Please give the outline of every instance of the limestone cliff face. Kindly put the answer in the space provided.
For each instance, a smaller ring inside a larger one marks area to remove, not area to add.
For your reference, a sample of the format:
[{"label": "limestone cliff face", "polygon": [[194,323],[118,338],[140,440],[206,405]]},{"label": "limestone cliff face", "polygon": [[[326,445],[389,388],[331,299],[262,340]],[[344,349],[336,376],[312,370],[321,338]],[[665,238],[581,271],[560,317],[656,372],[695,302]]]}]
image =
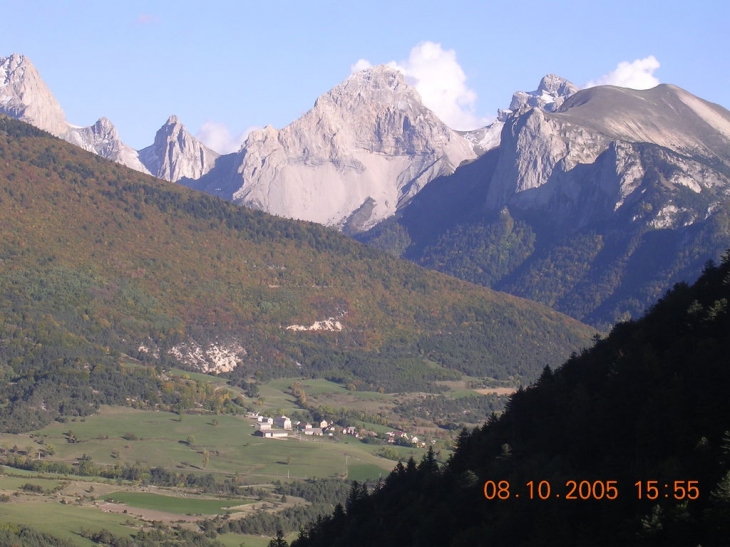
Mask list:
[{"label": "limestone cliff face", "polygon": [[102,118],[93,125],[88,127],[71,127],[60,137],[65,140],[88,151],[136,170],[145,173],[150,173],[140,160],[137,151],[123,143],[115,126],[107,118]]},{"label": "limestone cliff face", "polygon": [[[673,86],[661,85],[651,90],[641,91],[606,86],[580,91],[569,98],[554,112],[524,106],[506,120],[501,136],[500,156],[489,186],[486,203],[488,209],[497,210],[507,206],[514,210],[540,210],[559,224],[570,224],[573,230],[601,218],[607,218],[626,203],[640,200],[641,187],[646,180],[660,178],[668,190],[682,186],[698,194],[708,189],[719,200],[730,194],[730,112]],[[676,227],[706,216],[702,211],[671,209],[672,193],[668,192],[667,203],[653,211],[653,217],[644,220],[652,226]]]},{"label": "limestone cliff face", "polygon": [[502,129],[510,116],[518,112],[523,112],[531,108],[536,108],[548,112],[556,111],[568,98],[577,92],[579,88],[566,79],[553,74],[548,74],[542,78],[536,90],[530,92],[518,91],[513,94],[509,109],[499,109],[497,119],[486,127],[464,133],[464,137],[471,143],[476,153],[480,155],[500,145]]},{"label": "limestone cliff face", "polygon": [[459,169],[448,179],[433,181],[394,219],[359,238],[443,272],[539,302],[602,329],[641,314],[677,282],[696,279],[708,259],[719,260],[730,246],[730,112],[671,85],[641,91],[607,86],[581,90],[566,98],[557,109],[547,109],[548,104],[522,102],[504,118],[500,145]]},{"label": "limestone cliff face", "polygon": [[0,58],[0,112],[10,117],[22,120],[57,136],[63,135],[68,128],[64,113],[60,105],[41,78],[37,70],[27,58],[17,53],[5,58]]},{"label": "limestone cliff face", "polygon": [[153,144],[139,151],[139,158],[150,173],[159,178],[169,181],[175,182],[183,178],[198,179],[212,169],[219,154],[208,148],[187,132],[176,116],[171,116],[167,121],[157,132]]},{"label": "limestone cliff face", "polygon": [[281,130],[268,127],[250,134],[241,152],[237,155],[235,172],[220,170],[207,185],[208,192],[223,188],[223,195],[241,204],[281,216],[312,221],[354,232],[365,229],[392,215],[432,179],[452,172],[461,162],[476,157],[467,141],[450,129],[425,107],[415,89],[408,85],[399,71],[383,65],[356,73],[317,100],[313,108],[299,119]]},{"label": "limestone cliff face", "polygon": [[579,88],[567,80],[559,76],[552,74],[548,74],[542,78],[536,91],[530,92],[517,91],[513,96],[510,104],[509,111],[500,111],[500,118],[504,118],[504,113],[509,113],[516,112],[526,107],[537,108],[545,111],[552,112],[558,110],[565,100],[579,91]]}]

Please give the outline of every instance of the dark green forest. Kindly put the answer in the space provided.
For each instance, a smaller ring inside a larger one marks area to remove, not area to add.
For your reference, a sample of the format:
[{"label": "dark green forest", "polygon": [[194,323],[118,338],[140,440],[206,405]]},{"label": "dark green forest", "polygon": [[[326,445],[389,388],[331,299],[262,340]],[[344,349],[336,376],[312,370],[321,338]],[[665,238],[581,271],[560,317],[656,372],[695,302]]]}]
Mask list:
[{"label": "dark green forest", "polygon": [[608,336],[553,370],[547,366],[538,381],[512,396],[503,415],[493,416],[481,427],[460,433],[454,455],[445,463],[437,462],[431,452],[420,462],[401,463],[380,485],[353,488],[346,504],[302,532],[294,547],[328,546],[503,545],[527,546],[660,545],[724,546],[730,544],[730,370],[730,314],[730,252],[719,265],[708,263],[696,284],[677,284],[640,319],[618,324]]}]

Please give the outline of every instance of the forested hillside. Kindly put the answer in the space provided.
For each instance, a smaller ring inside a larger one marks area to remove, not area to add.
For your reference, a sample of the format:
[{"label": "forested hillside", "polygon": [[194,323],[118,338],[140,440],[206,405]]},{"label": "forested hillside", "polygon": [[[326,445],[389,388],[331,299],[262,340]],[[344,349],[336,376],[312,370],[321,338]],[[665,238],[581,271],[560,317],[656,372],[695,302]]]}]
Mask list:
[{"label": "forested hillside", "polygon": [[[138,173],[82,151],[22,122],[0,117],[0,387],[2,428],[26,431],[58,416],[91,413],[98,404],[118,404],[128,399],[145,400],[158,393],[160,380],[148,368],[120,367],[120,356],[131,355],[152,366],[178,363],[169,351],[194,343],[204,347],[236,346],[239,366],[232,374],[240,378],[268,378],[287,374],[320,376],[347,383],[356,389],[394,391],[438,391],[437,381],[454,379],[462,374],[520,382],[535,377],[543,365],[559,363],[566,355],[585,346],[593,332],[585,326],[547,308],[431,272],[368,247],[318,225],[275,218]],[[312,330],[317,323],[328,321],[330,330]]]},{"label": "forested hillside", "polygon": [[678,284],[641,319],[617,325],[609,336],[554,370],[546,367],[536,384],[513,395],[504,415],[491,418],[482,428],[460,434],[454,456],[443,466],[430,454],[419,463],[412,461],[400,466],[376,489],[354,488],[345,507],[308,529],[292,544],[298,547],[320,546],[497,545],[609,545],[729,545],[730,536],[730,412],[728,356],[730,352],[730,254],[726,254],[719,267],[709,263],[695,285]]}]

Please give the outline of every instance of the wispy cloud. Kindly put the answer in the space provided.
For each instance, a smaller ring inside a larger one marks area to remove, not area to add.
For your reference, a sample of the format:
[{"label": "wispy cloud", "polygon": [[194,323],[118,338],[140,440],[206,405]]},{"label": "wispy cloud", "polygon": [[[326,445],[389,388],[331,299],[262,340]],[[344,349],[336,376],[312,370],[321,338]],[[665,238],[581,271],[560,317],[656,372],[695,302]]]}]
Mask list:
[{"label": "wispy cloud", "polygon": [[600,85],[612,85],[636,89],[648,89],[654,87],[661,82],[654,76],[654,72],[661,66],[659,62],[652,54],[650,56],[630,62],[625,61],[618,64],[615,70],[596,79],[587,83],[585,87],[592,87]]},{"label": "wispy cloud", "polygon": [[195,137],[208,147],[217,152],[222,154],[226,154],[238,151],[241,147],[250,132],[260,128],[256,126],[249,127],[237,136],[232,135],[226,125],[221,123],[210,121],[205,121],[197,133]]},{"label": "wispy cloud", "polygon": [[372,67],[372,65],[368,60],[364,59],[359,59],[355,64],[351,65],[351,73],[352,73],[367,69]]},{"label": "wispy cloud", "polygon": [[[475,116],[476,93],[468,87],[466,75],[456,59],[455,50],[444,50],[439,43],[425,41],[412,48],[406,61],[387,63],[403,72],[408,82],[414,86],[421,96],[424,104],[433,111],[445,123],[452,128],[462,130],[474,129],[485,125],[489,120]],[[367,59],[360,59],[350,68],[353,72],[368,68],[372,65]]]}]

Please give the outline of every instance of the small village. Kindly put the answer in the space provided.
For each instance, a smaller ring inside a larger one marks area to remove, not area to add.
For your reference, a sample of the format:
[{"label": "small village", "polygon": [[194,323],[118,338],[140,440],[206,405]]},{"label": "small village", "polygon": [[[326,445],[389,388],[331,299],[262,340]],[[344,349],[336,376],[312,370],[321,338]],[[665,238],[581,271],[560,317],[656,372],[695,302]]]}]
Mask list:
[{"label": "small village", "polygon": [[[400,431],[388,431],[383,435],[379,435],[375,431],[363,429],[352,426],[343,426],[323,420],[314,423],[298,421],[293,423],[289,417],[282,415],[273,418],[253,412],[248,412],[247,417],[256,421],[253,425],[255,429],[253,435],[265,438],[280,438],[308,436],[321,437],[351,436],[357,439],[362,439],[366,438],[379,439],[388,444],[400,444],[422,448],[426,448],[427,444],[425,440],[409,433]],[[435,443],[435,440],[431,440],[431,444]]]}]

